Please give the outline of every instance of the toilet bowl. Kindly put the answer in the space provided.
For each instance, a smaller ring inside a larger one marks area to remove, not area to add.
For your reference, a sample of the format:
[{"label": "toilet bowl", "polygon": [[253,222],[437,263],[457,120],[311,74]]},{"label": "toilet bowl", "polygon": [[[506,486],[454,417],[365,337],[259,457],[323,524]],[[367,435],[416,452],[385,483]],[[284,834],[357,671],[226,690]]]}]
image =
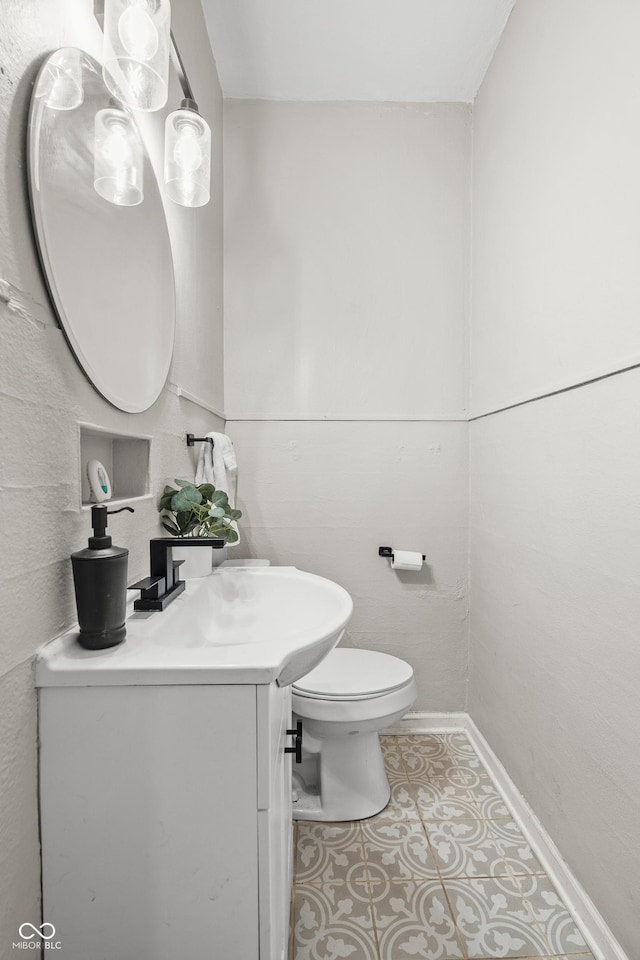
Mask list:
[{"label": "toilet bowl", "polygon": [[417,688],[411,666],[399,658],[374,651],[337,647],[314,669],[292,685],[293,724],[301,719],[303,725],[302,762],[294,767],[293,819],[329,821],[354,820],[373,816],[385,807],[390,797],[390,786],[385,772],[379,737],[379,732],[401,717],[415,703]]}]

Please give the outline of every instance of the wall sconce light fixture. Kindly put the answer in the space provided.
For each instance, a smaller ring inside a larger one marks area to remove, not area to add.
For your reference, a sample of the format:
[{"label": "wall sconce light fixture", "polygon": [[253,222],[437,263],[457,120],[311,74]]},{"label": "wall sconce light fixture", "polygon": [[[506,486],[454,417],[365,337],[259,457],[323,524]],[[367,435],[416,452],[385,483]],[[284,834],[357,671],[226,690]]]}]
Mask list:
[{"label": "wall sconce light fixture", "polygon": [[171,13],[169,0],[105,0],[104,11],[104,41],[103,78],[107,87],[114,97],[132,109],[148,112],[156,111],[165,106],[168,98],[168,79],[170,44],[170,23]]},{"label": "wall sconce light fixture", "polygon": [[50,109],[67,111],[74,110],[82,104],[84,97],[81,58],[81,51],[74,48],[62,48],[49,57],[35,93],[36,97],[43,100]]},{"label": "wall sconce light fixture", "polygon": [[211,151],[211,133],[209,125],[199,113],[183,62],[172,34],[172,55],[184,96],[179,108],[167,117],[165,128],[165,154],[164,173],[167,195],[175,202],[188,207],[198,207],[206,204],[210,198]]},{"label": "wall sconce light fixture", "polygon": [[[164,176],[167,196],[173,201],[188,207],[204,206],[210,199],[211,129],[199,112],[170,26],[171,14],[169,0],[104,0],[104,81],[111,94],[129,108],[150,112],[158,110],[165,106],[168,96],[168,73],[170,54],[174,61],[184,96],[179,108],[167,117],[165,128]],[[125,175],[124,158],[124,132],[114,119],[106,148],[102,148],[121,161],[119,172],[108,178],[110,197],[98,188],[98,149],[96,144],[96,190],[112,202],[122,204],[139,203],[142,199],[141,168],[139,184],[131,167]],[[140,200],[115,198],[133,198],[137,187],[140,193]],[[130,142],[130,154],[134,155],[133,146]]]},{"label": "wall sconce light fixture", "polygon": [[98,111],[95,116],[94,162],[94,187],[97,193],[105,199],[119,206],[135,206],[143,201],[143,177],[144,159],[143,148],[135,125],[130,114],[124,110],[112,106]]},{"label": "wall sconce light fixture", "polygon": [[185,206],[196,207],[206,204],[210,198],[210,167],[211,133],[209,126],[197,111],[197,104],[191,99],[182,99],[180,108],[167,117],[165,128],[165,181],[167,194],[173,201]]}]

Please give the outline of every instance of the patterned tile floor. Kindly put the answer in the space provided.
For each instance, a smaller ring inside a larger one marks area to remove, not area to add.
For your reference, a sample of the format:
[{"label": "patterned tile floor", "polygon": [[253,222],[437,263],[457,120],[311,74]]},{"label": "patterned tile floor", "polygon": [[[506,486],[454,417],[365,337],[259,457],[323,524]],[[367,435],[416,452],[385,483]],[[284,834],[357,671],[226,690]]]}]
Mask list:
[{"label": "patterned tile floor", "polygon": [[585,942],[464,735],[381,737],[392,794],[388,806],[379,814],[364,821],[339,823],[297,822],[294,826],[295,856],[289,960],[433,960],[518,958],[594,960]]}]

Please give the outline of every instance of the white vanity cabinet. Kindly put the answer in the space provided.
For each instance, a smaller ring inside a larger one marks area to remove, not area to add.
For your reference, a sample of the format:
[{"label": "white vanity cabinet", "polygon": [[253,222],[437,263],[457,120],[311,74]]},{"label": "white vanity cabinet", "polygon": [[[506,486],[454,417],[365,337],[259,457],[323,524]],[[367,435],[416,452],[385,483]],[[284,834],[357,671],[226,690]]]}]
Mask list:
[{"label": "white vanity cabinet", "polygon": [[66,960],[286,960],[291,876],[291,757],[283,751],[294,743],[290,734],[290,688],[271,683],[182,683],[42,686],[39,692],[41,822],[43,867],[43,920],[54,925]]},{"label": "white vanity cabinet", "polygon": [[354,607],[348,593],[332,582],[290,567],[233,567],[194,581],[162,613],[130,612],[126,641],[119,646],[94,652],[80,648],[74,630],[42,646],[35,663],[39,691],[40,791],[44,922],[54,924],[64,960],[286,960],[291,874],[291,756],[283,751],[296,745],[287,731],[291,724],[291,683],[317,665],[339,640]]}]

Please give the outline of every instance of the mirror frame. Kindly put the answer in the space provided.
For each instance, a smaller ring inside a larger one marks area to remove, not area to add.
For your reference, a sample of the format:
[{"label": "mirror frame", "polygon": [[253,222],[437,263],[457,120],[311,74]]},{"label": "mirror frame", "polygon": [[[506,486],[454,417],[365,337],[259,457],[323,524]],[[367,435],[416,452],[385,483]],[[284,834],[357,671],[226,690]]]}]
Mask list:
[{"label": "mirror frame", "polygon": [[[34,83],[29,112],[27,140],[27,163],[30,203],[36,243],[43,274],[62,332],[81,370],[98,393],[112,405],[131,414],[142,412],[154,404],[164,389],[173,355],[176,320],[176,298],[173,256],[162,194],[142,136],[131,112],[124,108],[138,132],[143,150],[145,200],[136,207],[117,206],[100,197],[94,189],[92,118],[100,109],[115,105],[102,79],[102,67],[90,54],[76,47],[63,47],[46,57]],[[51,74],[60,70],[66,56],[75,70],[74,57],[79,59],[82,82],[80,102],[68,109],[57,109],[47,104],[47,86],[51,89]],[[86,278],[78,279],[87,268],[96,269],[109,285],[107,296],[96,283],[88,293]],[[108,247],[110,262],[94,264],[85,255],[93,237],[96,250]],[[57,204],[70,222],[62,224],[59,209],[52,211]],[[131,251],[133,246],[141,255],[132,263]],[[47,197],[46,162],[51,164]],[[64,181],[64,190],[55,186]],[[74,230],[74,214],[79,228]]]}]

